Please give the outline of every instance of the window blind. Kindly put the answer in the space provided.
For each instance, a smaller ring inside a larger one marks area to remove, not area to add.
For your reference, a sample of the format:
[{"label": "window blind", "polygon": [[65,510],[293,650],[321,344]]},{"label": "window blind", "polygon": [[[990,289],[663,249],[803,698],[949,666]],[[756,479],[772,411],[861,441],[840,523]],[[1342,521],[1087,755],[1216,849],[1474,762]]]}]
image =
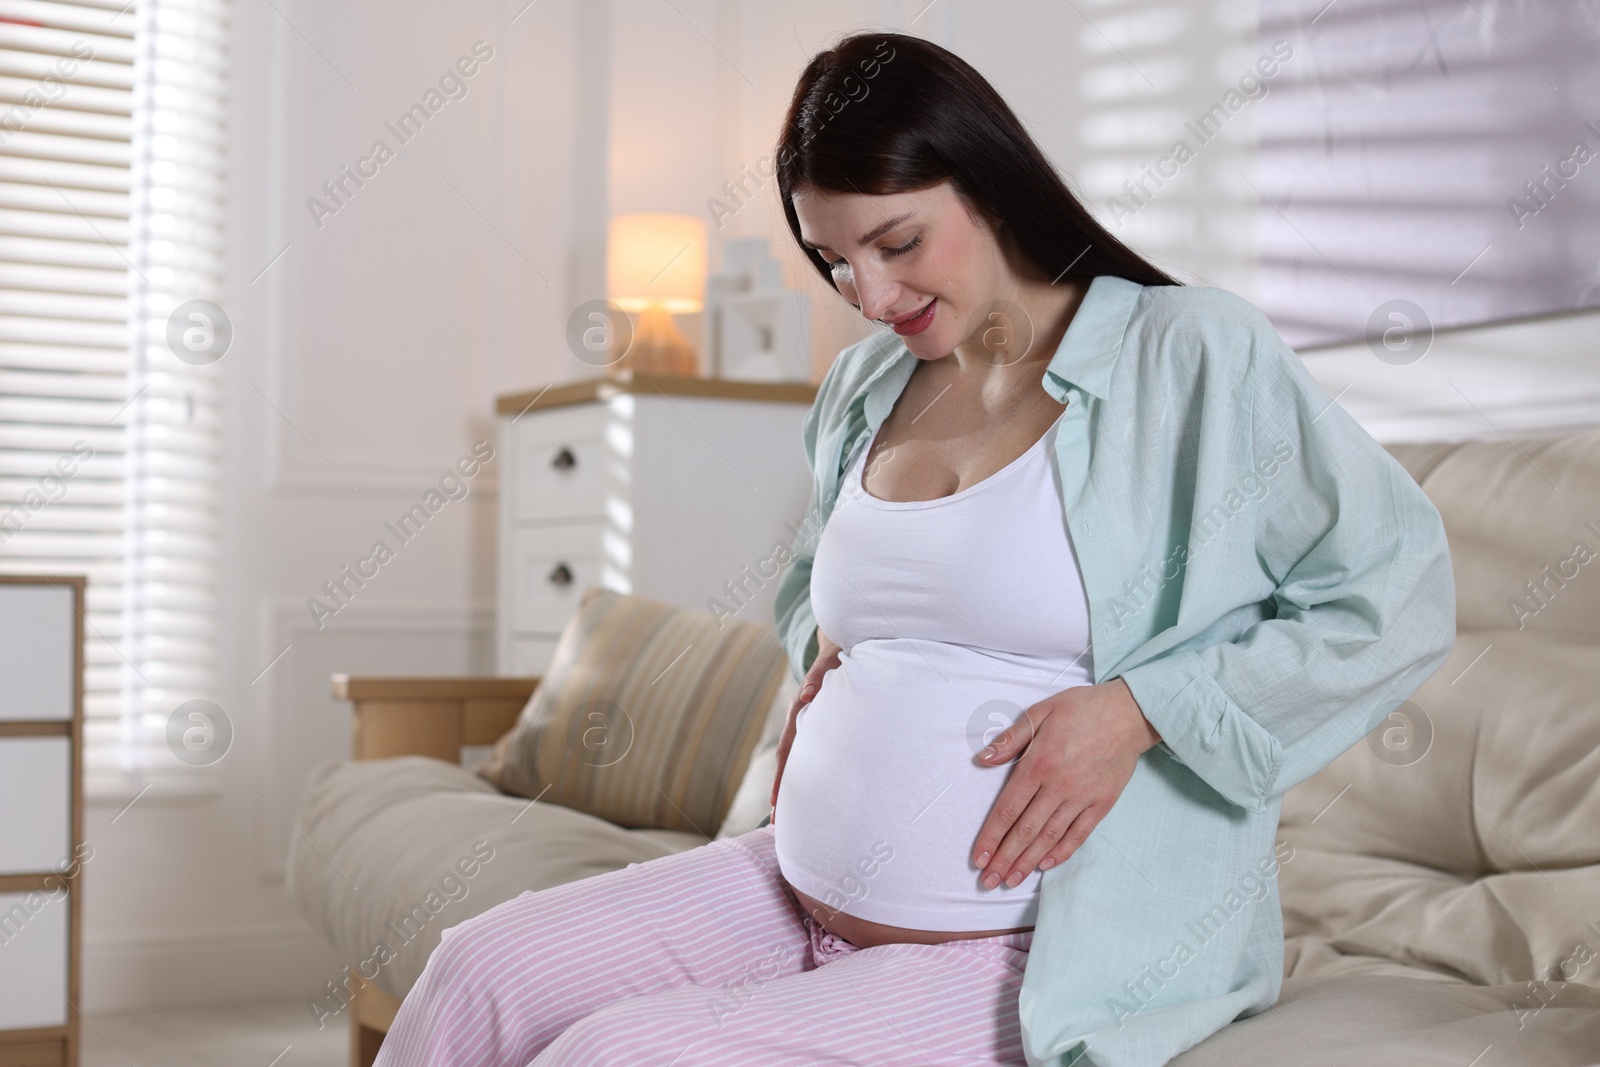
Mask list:
[{"label": "window blind", "polygon": [[84,573],[89,579],[86,601],[86,778],[91,794],[143,788],[147,782],[193,774],[166,748],[166,719],[181,702],[213,698],[219,367],[180,359],[168,345],[168,317],[187,300],[222,300],[226,4],[212,0],[0,0],[0,568],[13,573]]}]

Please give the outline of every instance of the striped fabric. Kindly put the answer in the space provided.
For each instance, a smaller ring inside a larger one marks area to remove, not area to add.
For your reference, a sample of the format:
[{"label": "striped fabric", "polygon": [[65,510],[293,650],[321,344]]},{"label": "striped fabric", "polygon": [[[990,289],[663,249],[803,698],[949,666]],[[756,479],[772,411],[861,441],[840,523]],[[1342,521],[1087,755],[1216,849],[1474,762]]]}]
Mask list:
[{"label": "striped fabric", "polygon": [[384,1040],[374,1067],[603,1067],[646,1064],[682,1067],[761,1067],[869,1064],[875,1067],[1020,1067],[1024,1062],[1017,1005],[1033,935],[1031,931],[931,944],[896,943],[860,948],[821,929],[786,891],[769,827],[581,880],[523,894],[446,930]]},{"label": "striped fabric", "polygon": [[732,802],[763,729],[767,711],[786,674],[786,658],[772,625],[733,621],[720,626],[711,616],[645,597],[590,586],[583,594],[557,645],[550,669],[511,731],[500,739],[490,760],[473,769],[501,791],[568,806],[625,827],[690,831],[714,838]]}]

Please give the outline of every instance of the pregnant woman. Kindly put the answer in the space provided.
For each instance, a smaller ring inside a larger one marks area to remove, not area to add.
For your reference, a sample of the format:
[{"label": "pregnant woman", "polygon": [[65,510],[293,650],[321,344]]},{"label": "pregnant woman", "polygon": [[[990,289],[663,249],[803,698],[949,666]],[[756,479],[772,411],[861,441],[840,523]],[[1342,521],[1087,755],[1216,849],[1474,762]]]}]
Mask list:
[{"label": "pregnant woman", "polygon": [[796,243],[840,297],[880,330],[837,356],[803,425],[813,496],[776,592],[776,625],[800,688],[783,729],[770,825],[669,856],[515,898],[447,930],[386,1036],[380,1066],[960,1064],[1158,1066],[1231,1021],[1274,1004],[1285,964],[1274,839],[1282,793],[1361,740],[1445,661],[1454,640],[1454,586],[1440,517],[1406,472],[1322,391],[1256,308],[1222,289],[1179,285],[1094,223],[990,84],[954,54],[911,36],[861,33],[814,57],[801,75],[780,135],[775,184]]}]

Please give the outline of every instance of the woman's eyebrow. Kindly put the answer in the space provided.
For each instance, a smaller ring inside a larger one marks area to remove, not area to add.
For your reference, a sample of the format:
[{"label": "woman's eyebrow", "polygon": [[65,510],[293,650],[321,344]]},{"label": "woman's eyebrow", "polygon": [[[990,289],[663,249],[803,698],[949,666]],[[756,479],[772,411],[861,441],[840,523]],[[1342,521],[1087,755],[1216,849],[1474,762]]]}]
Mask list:
[{"label": "woman's eyebrow", "polygon": [[[916,210],[909,210],[887,220],[859,239],[858,244],[867,244],[881,236],[888,231],[916,214]],[[813,244],[812,242],[802,239],[803,245],[814,250],[832,250],[823,245]]]}]

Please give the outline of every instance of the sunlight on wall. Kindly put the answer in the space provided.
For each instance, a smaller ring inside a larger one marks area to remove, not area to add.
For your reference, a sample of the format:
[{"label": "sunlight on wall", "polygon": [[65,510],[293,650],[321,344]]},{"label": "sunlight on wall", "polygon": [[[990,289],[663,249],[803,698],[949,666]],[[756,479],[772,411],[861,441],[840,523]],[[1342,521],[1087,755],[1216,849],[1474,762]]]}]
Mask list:
[{"label": "sunlight on wall", "polygon": [[1297,50],[1279,90],[1261,107],[1260,191],[1270,204],[1262,213],[1261,306],[1295,347],[1351,339],[1393,327],[1420,331],[1600,305],[1600,4],[1460,3],[1444,0],[1395,5],[1376,0],[1263,0],[1261,37],[1291,37]]},{"label": "sunlight on wall", "polygon": [[[1082,196],[1108,229],[1183,280],[1226,287],[1249,297],[1255,287],[1255,194],[1246,180],[1254,159],[1256,103],[1273,89],[1273,80],[1258,71],[1253,3],[1233,2],[1200,5],[1102,0],[1076,5],[1081,13],[1073,44],[1078,58],[1076,144],[1067,152]],[[1265,62],[1275,75],[1282,65],[1268,54]]]}]

